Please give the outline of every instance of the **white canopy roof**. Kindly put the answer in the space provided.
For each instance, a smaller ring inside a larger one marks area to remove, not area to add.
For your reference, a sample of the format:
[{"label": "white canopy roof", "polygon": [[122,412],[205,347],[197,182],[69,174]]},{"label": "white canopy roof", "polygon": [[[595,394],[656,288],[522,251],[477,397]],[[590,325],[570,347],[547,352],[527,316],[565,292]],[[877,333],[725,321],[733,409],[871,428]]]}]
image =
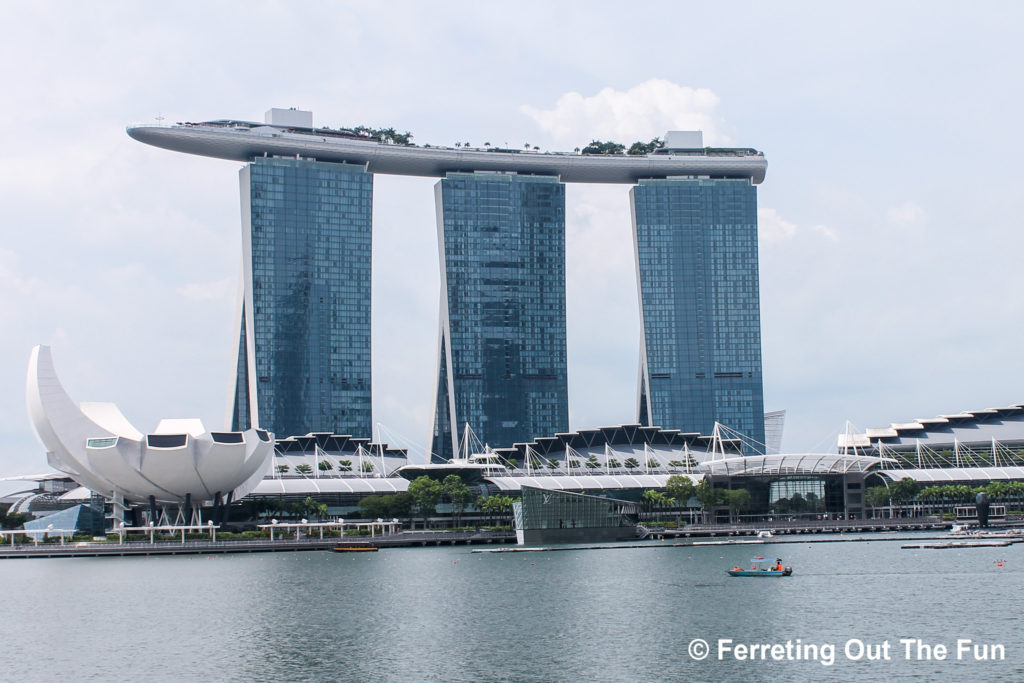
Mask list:
[{"label": "white canopy roof", "polygon": [[975,482],[986,480],[1024,480],[1024,467],[1016,466],[1006,467],[943,468],[879,470],[877,473],[892,481],[897,481],[907,477],[921,483]]},{"label": "white canopy roof", "polygon": [[809,453],[811,454],[778,454],[759,456],[736,457],[707,461],[701,464],[701,468],[713,475],[722,476],[749,476],[794,474],[799,475],[844,474],[850,472],[863,472],[884,462],[896,462],[892,459],[857,455]]},{"label": "white canopy roof", "polygon": [[399,477],[378,478],[372,477],[332,477],[328,478],[286,478],[264,479],[256,486],[251,495],[259,496],[270,495],[309,495],[334,493],[349,494],[390,494],[407,491],[409,482]]},{"label": "white canopy roof", "polygon": [[647,488],[666,488],[668,479],[672,476],[683,476],[688,478],[695,484],[705,477],[701,474],[636,474],[630,475],[618,474],[616,475],[543,476],[486,477],[502,491],[517,491],[524,485],[549,490],[605,490]]}]

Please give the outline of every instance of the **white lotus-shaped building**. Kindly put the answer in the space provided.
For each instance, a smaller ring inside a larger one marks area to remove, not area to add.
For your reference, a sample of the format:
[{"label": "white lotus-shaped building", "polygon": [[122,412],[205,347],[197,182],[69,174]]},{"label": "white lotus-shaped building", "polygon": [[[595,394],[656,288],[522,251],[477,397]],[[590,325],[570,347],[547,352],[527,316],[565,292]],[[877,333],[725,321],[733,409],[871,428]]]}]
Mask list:
[{"label": "white lotus-shaped building", "polygon": [[93,491],[112,499],[133,503],[187,504],[193,506],[236,500],[250,492],[269,470],[274,450],[272,434],[262,430],[252,429],[242,432],[207,432],[200,419],[164,419],[153,433],[143,434],[129,423],[114,403],[74,403],[62,387],[56,375],[49,346],[35,346],[30,356],[26,391],[29,416],[46,450],[49,464]]}]

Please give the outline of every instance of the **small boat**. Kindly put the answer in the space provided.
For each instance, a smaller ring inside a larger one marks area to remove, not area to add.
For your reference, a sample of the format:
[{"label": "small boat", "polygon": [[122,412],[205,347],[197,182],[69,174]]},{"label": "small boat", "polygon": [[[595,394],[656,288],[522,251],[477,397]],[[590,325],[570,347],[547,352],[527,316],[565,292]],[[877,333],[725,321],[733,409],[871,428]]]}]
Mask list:
[{"label": "small boat", "polygon": [[[752,559],[752,569],[746,570],[736,567],[726,571],[730,576],[751,577],[783,577],[792,575],[792,567],[782,567],[781,560],[777,558],[773,563],[763,557],[757,557]],[[771,566],[762,567],[761,565],[770,562]]]},{"label": "small boat", "polygon": [[339,544],[332,547],[332,551],[337,552],[374,552],[379,550],[378,546],[366,545],[343,544]]}]

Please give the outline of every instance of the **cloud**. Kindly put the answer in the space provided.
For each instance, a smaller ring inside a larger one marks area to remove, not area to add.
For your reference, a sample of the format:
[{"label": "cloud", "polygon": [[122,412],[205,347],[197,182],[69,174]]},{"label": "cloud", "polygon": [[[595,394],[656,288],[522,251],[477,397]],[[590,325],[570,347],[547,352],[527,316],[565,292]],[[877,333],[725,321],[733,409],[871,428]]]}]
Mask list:
[{"label": "cloud", "polygon": [[820,234],[832,242],[837,243],[839,242],[839,231],[835,228],[828,226],[819,224],[811,227],[811,230]]},{"label": "cloud", "polygon": [[233,278],[223,278],[215,281],[190,283],[178,288],[177,292],[187,299],[198,301],[212,301],[234,299],[238,284]]},{"label": "cloud", "polygon": [[912,201],[907,201],[900,205],[889,208],[886,214],[886,219],[890,224],[901,227],[922,227],[927,224],[928,218],[924,209]]},{"label": "cloud", "polygon": [[797,230],[796,225],[782,218],[774,208],[759,208],[758,213],[758,238],[760,243],[765,245],[774,244],[786,241],[795,237]]},{"label": "cloud", "polygon": [[530,117],[557,144],[569,146],[581,146],[593,139],[613,140],[627,144],[637,140],[647,140],[663,135],[668,130],[703,130],[705,144],[720,145],[729,144],[729,138],[721,130],[721,119],[715,114],[720,99],[713,91],[703,88],[695,89],[655,77],[623,92],[608,87],[588,98],[577,92],[569,92],[562,95],[551,109],[540,109],[522,104],[520,111]]},{"label": "cloud", "polygon": [[[624,186],[603,186],[571,184],[566,189],[566,282],[569,403],[570,429],[591,428],[601,425],[626,423],[636,419],[637,360],[639,355],[640,329],[634,251],[630,221],[628,188]],[[593,396],[602,396],[600,401],[587,400]]]},{"label": "cloud", "polygon": [[[759,243],[763,245],[774,245],[797,238],[802,232],[798,226],[779,215],[775,208],[758,208],[758,235]],[[812,233],[816,233],[835,243],[839,242],[839,231],[835,228],[822,224],[814,224],[809,229]]]}]

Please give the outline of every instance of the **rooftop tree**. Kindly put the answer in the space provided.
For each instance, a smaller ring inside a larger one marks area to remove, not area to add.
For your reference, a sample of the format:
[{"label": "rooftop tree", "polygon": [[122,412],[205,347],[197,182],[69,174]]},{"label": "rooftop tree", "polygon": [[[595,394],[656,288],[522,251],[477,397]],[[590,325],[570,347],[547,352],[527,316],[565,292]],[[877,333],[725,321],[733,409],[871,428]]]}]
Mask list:
[{"label": "rooftop tree", "polygon": [[593,140],[580,151],[585,155],[602,154],[606,155],[613,154],[621,154],[626,150],[625,146],[619,143],[609,141],[605,142],[597,140]]}]

